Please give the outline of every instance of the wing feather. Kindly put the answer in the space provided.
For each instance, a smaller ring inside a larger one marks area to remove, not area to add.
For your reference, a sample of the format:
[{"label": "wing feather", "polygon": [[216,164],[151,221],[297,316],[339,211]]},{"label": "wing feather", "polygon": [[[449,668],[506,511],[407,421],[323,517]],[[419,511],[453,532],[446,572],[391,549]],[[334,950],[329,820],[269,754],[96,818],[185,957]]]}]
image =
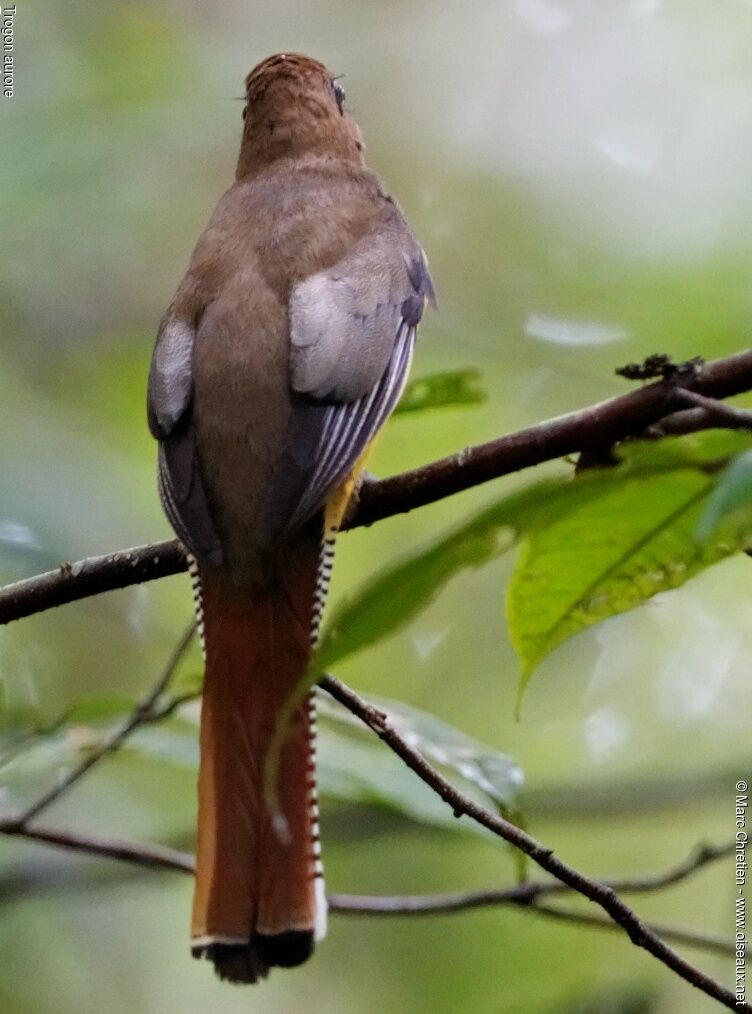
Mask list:
[{"label": "wing feather", "polygon": [[434,292],[424,254],[395,205],[389,201],[382,224],[367,233],[339,262],[293,285],[289,306],[290,334],[290,381],[293,405],[287,436],[268,492],[266,512],[267,535],[271,541],[305,525],[323,508],[330,494],[345,482],[396,404],[406,381],[418,326],[427,302],[435,304]]},{"label": "wing feather", "polygon": [[293,529],[302,526],[322,507],[330,493],[344,482],[383,425],[399,399],[406,382],[415,341],[416,329],[402,322],[387,367],[379,381],[366,395],[353,402],[322,407],[321,436],[309,475],[287,526]]},{"label": "wing feather", "polygon": [[158,475],[160,496],[165,512],[181,542],[200,560],[218,563],[221,559],[221,546],[211,516],[196,462],[192,406],[194,326],[168,312],[161,323],[153,355],[148,383],[147,412],[151,432],[159,440]]}]

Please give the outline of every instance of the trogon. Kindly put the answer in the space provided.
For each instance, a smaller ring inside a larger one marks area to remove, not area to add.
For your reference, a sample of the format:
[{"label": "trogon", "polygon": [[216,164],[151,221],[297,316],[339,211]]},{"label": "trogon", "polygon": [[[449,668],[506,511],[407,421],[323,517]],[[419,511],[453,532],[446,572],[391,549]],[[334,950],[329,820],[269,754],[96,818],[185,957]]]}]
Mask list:
[{"label": "trogon", "polygon": [[326,66],[303,55],[279,54],[263,61],[246,78],[244,126],[235,179],[216,207],[159,327],[148,383],[148,420],[159,445],[159,488],[164,509],[189,559],[206,662],[201,718],[197,862],[192,924],[192,954],[210,958],[222,979],[254,983],[273,966],[297,966],[309,957],[326,923],[314,767],[315,707],[312,697],[294,710],[279,756],[277,794],[287,833],[272,819],[262,788],[266,759],[279,715],[304,677],[315,641],[333,557],[333,541],[357,484],[365,454],[400,397],[408,373],[419,321],[434,293],[424,254],[394,201],[364,163],[362,133],[345,107],[344,90]]}]

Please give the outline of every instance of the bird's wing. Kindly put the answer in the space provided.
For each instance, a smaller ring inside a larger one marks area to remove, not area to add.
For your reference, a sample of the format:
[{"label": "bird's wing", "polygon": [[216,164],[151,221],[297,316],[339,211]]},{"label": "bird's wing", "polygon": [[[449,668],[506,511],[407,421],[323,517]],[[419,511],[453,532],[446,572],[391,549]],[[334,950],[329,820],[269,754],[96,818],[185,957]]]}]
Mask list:
[{"label": "bird's wing", "polygon": [[424,254],[402,222],[400,227],[369,235],[335,266],[315,274],[293,287],[289,308],[291,345],[290,375],[294,401],[292,417],[283,455],[277,466],[268,501],[269,526],[272,533],[295,530],[305,524],[323,506],[329,494],[346,480],[395,406],[406,381],[417,328],[427,302],[435,299]]},{"label": "bird's wing", "polygon": [[164,509],[181,542],[199,559],[214,563],[221,562],[221,545],[212,521],[196,462],[192,411],[194,326],[168,312],[160,326],[150,368],[147,396],[147,411],[150,430],[159,443],[159,490]]}]

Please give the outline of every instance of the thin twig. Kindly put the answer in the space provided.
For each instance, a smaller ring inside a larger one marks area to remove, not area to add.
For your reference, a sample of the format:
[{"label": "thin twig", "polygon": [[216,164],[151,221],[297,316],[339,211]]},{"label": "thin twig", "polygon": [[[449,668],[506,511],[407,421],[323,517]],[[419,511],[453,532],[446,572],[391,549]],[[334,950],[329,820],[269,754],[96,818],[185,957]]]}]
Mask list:
[{"label": "thin twig", "polygon": [[[733,939],[672,926],[650,923],[644,925],[657,937],[677,943],[727,956],[735,954],[735,943]],[[553,919],[606,930],[620,930],[620,926],[611,919],[594,913],[587,913],[547,904],[536,904],[529,910]],[[744,1005],[735,1009],[744,1009]]]},{"label": "thin twig", "polygon": [[[712,399],[729,397],[752,389],[752,349],[708,364],[685,380],[686,388],[667,381],[650,384],[613,399],[544,422],[385,480],[363,483],[358,506],[345,525],[351,529],[412,510],[499,477],[568,455],[594,451],[642,433],[683,406],[683,392],[689,389]],[[181,572],[186,569],[185,555],[176,540],[86,559],[15,583],[0,590],[0,625],[89,596]]]},{"label": "thin twig", "polygon": [[599,906],[625,930],[634,944],[646,950],[690,984],[731,1009],[752,1011],[749,1005],[738,1006],[733,993],[679,955],[644,924],[630,907],[608,886],[587,877],[555,856],[552,850],[506,819],[485,809],[454,787],[395,731],[384,713],[371,706],[335,677],[327,675],[320,682],[321,686],[376,733],[412,770],[450,806],[457,817],[468,816],[527,855],[544,870]]},{"label": "thin twig", "polygon": [[[668,436],[677,436],[686,435],[718,427],[717,417],[711,415],[703,409],[695,408],[686,409],[670,414],[649,427],[644,433],[647,438],[658,439]],[[725,428],[729,428],[726,424]]]},{"label": "thin twig", "polygon": [[[334,894],[328,896],[329,911],[341,915],[400,916],[453,914],[475,908],[508,905],[567,922],[580,923],[600,928],[619,930],[619,926],[608,918],[544,904],[539,898],[570,889],[557,881],[542,883],[528,883],[497,891],[459,893],[453,895],[397,896],[373,896]],[[65,830],[35,827],[19,827],[14,820],[0,820],[0,833],[22,838],[65,850],[123,862],[141,867],[190,874],[194,873],[194,857],[190,854],[158,845],[117,840]],[[734,952],[734,943],[715,936],[668,926],[658,927],[650,923],[650,930],[665,938],[699,948],[725,954]],[[647,883],[657,884],[661,877],[645,879],[645,890],[657,888]]]},{"label": "thin twig", "polygon": [[[526,881],[508,888],[420,895],[380,896],[333,894],[328,897],[330,911],[353,915],[400,916],[422,916],[459,913],[474,909],[511,905],[562,920],[615,930],[622,929],[612,919],[545,904],[540,899],[572,891],[571,887],[559,881]],[[700,845],[685,859],[665,872],[638,878],[601,881],[609,889],[622,893],[644,893],[658,891],[687,879],[707,865],[733,854],[736,843],[732,841],[720,846]],[[735,953],[735,941],[714,935],[650,923],[649,928],[660,937],[702,949],[727,954]]]},{"label": "thin twig", "polygon": [[660,420],[646,430],[646,436],[656,438],[689,434],[715,428],[752,430],[752,411],[729,406],[718,400],[684,388],[677,388],[676,395],[678,400],[694,407],[673,413]]},{"label": "thin twig", "polygon": [[[507,888],[450,892],[438,894],[389,896],[373,896],[338,894],[332,896],[338,910],[355,913],[359,912],[388,915],[446,914],[505,904],[525,906],[538,903],[541,898],[572,892],[573,887],[557,880],[544,881],[526,881]],[[706,866],[734,854],[736,843],[732,841],[720,846],[700,845],[684,860],[662,873],[633,878],[605,879],[599,882],[620,893],[652,893],[676,884],[692,876]]]},{"label": "thin twig", "polygon": [[742,409],[728,405],[716,399],[707,397],[699,392],[680,388],[677,391],[677,397],[682,401],[702,410],[708,418],[714,420],[716,425],[722,425],[726,427],[752,429],[752,411]]},{"label": "thin twig", "polygon": [[628,878],[609,882],[612,889],[624,893],[640,893],[658,890],[678,883],[693,875],[705,866],[735,854],[736,842],[732,840],[719,846],[715,846],[705,843],[699,845],[686,859],[662,874],[658,874],[651,877]]},{"label": "thin twig", "polygon": [[96,749],[90,753],[59,782],[32,804],[15,819],[19,829],[23,828],[62,796],[92,768],[105,757],[116,752],[128,737],[140,726],[167,716],[169,706],[172,711],[172,702],[157,712],[156,706],[190,645],[196,628],[194,619],[188,625],[173,648],[169,658],[152,689],[144,699],[136,705],[121,727],[117,730]]},{"label": "thin twig", "polygon": [[34,826],[20,825],[15,817],[0,818],[0,833],[30,840],[71,851],[130,863],[138,866],[189,873],[194,873],[194,857],[190,854],[151,843],[136,843],[65,830]]},{"label": "thin twig", "polygon": [[[332,893],[328,897],[329,910],[334,913],[357,916],[426,916],[449,915],[480,908],[511,906],[560,920],[621,932],[623,928],[607,916],[586,913],[541,902],[537,897],[529,898],[524,890],[512,889],[452,895],[397,896],[370,896]],[[648,923],[648,929],[660,937],[701,949],[728,955],[735,954],[735,944],[732,939],[671,926]],[[553,894],[557,884],[540,884],[536,895]]]}]

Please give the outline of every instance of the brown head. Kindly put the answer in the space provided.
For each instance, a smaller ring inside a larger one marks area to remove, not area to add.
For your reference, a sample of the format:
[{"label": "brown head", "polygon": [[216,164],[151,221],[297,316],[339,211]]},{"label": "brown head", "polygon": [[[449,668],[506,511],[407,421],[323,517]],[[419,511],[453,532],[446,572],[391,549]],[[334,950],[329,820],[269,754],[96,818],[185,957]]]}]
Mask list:
[{"label": "brown head", "polygon": [[236,175],[238,179],[248,176],[281,158],[294,158],[309,154],[321,154],[362,165],[363,142],[359,127],[344,107],[344,91],[333,75],[324,65],[313,59],[300,54],[278,54],[264,60],[252,70],[246,79],[246,105],[243,112],[244,130]]}]

